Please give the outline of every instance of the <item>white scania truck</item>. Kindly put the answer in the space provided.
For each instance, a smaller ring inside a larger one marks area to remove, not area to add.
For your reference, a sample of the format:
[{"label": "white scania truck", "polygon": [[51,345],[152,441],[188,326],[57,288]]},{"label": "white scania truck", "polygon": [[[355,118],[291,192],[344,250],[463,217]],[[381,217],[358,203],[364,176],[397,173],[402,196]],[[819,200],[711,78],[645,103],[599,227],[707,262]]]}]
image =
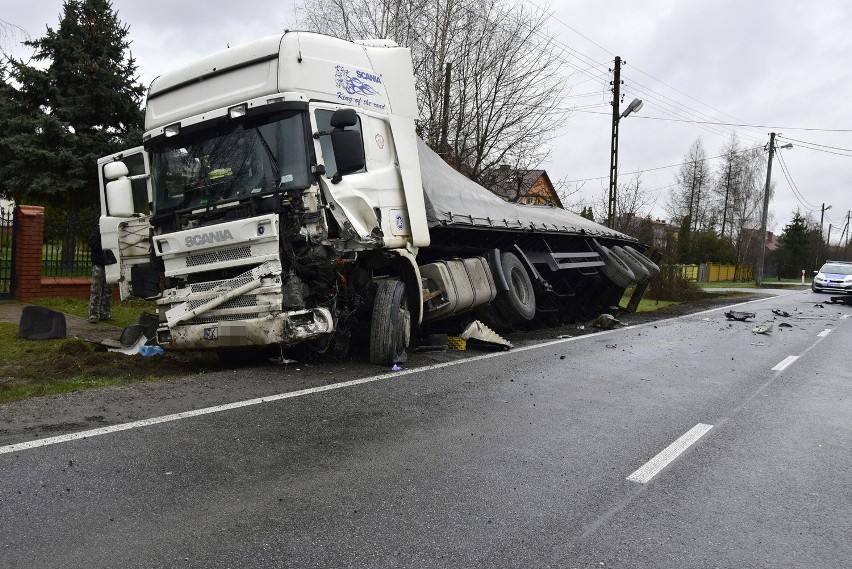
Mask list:
[{"label": "white scania truck", "polygon": [[404,361],[412,330],[471,312],[498,330],[595,316],[618,300],[631,281],[645,281],[656,268],[641,252],[645,247],[632,238],[557,208],[510,204],[457,173],[417,138],[414,125],[418,115],[410,51],[385,40],[350,42],[307,32],[288,32],[217,53],[153,80],[147,95],[144,146],[98,160],[102,191],[100,225],[109,281],[119,285],[122,298],[155,299],[159,317],[157,342],[165,348],[226,350],[307,343],[317,351],[339,356],[347,352],[352,337],[369,338],[370,361],[383,365]]}]

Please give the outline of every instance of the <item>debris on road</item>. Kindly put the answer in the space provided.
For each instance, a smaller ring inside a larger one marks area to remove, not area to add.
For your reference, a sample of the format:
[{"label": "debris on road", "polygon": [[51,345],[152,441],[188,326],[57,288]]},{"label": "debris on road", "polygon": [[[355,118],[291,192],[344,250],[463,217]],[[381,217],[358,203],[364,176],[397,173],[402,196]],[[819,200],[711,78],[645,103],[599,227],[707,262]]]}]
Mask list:
[{"label": "debris on road", "polygon": [[782,310],[776,309],[772,309],[772,313],[778,316],[787,317],[791,315],[787,312]]},{"label": "debris on road", "polygon": [[617,345],[615,344],[606,344],[605,347],[608,348],[613,348],[611,349],[617,348]]},{"label": "debris on road", "polygon": [[490,348],[507,350],[513,347],[511,343],[484,324],[477,319],[469,324],[459,337],[472,346],[478,346],[486,348]]},{"label": "debris on road", "polygon": [[625,324],[617,319],[613,316],[607,313],[603,313],[596,318],[591,324],[596,327],[601,329],[606,330],[612,329],[615,325],[625,326]]},{"label": "debris on road", "polygon": [[772,323],[767,323],[758,326],[753,329],[752,328],[752,332],[758,334],[768,334],[772,332],[773,327]]},{"label": "debris on road", "polygon": [[779,324],[779,328],[790,328],[794,327],[790,324],[785,322],[783,322]]},{"label": "debris on road", "polygon": [[429,352],[442,352],[448,350],[448,340],[449,336],[446,334],[428,334],[425,338],[421,338],[421,344],[414,349],[414,352],[418,353]]},{"label": "debris on road", "polygon": [[752,312],[748,312],[734,311],[731,310],[724,313],[725,317],[729,319],[739,321],[746,321],[749,319],[754,318],[756,314]]}]

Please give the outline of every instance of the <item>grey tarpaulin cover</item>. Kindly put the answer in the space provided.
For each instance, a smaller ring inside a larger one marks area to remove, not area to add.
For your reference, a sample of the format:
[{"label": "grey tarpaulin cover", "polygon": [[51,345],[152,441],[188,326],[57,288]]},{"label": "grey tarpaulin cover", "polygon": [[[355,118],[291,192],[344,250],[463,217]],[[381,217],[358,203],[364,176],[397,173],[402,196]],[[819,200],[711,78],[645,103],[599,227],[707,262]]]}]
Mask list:
[{"label": "grey tarpaulin cover", "polygon": [[458,172],[448,165],[419,138],[418,145],[427,216],[430,228],[444,225],[490,227],[551,233],[565,233],[604,238],[612,238],[624,241],[637,242],[634,238],[613,230],[568,211],[557,207],[545,206],[521,205],[507,202]]}]

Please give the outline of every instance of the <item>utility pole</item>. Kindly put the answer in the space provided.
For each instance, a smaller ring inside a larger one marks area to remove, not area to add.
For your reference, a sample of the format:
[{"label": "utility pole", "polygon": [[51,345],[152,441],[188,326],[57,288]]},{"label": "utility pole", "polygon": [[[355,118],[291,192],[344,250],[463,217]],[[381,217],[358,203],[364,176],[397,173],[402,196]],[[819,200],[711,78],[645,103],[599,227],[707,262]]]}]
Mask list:
[{"label": "utility pole", "polygon": [[821,264],[820,260],[823,255],[823,240],[824,214],[826,210],[831,209],[831,205],[827,206],[822,202],[820,223],[819,238],[817,250],[817,255],[815,264],[815,268],[818,268]]},{"label": "utility pole", "polygon": [[620,56],[616,56],[614,61],[613,78],[612,122],[611,141],[610,183],[609,188],[607,227],[613,228],[616,213],[617,191],[618,138],[619,114],[620,88],[621,83],[620,74],[620,70],[622,61]]},{"label": "utility pole", "polygon": [[852,209],[847,211],[846,234],[846,239],[844,249],[844,260],[846,260],[847,256],[849,240],[850,224],[850,214],[852,214]]},{"label": "utility pole", "polygon": [[762,211],[761,236],[758,246],[758,259],[755,274],[755,283],[758,287],[762,286],[764,267],[768,211],[770,195],[770,187],[772,163],[775,149],[775,139],[776,133],[770,133],[769,150],[764,198],[763,213]]},{"label": "utility pole", "polygon": [[828,227],[828,231],[827,236],[826,243],[828,247],[829,253],[830,251],[830,240],[832,229],[832,224],[830,223]]}]

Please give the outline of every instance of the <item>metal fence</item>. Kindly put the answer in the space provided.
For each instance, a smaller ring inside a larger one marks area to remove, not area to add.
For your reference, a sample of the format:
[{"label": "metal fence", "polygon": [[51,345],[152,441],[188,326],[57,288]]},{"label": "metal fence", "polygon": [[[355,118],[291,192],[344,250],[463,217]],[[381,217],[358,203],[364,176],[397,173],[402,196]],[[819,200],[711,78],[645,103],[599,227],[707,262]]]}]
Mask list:
[{"label": "metal fence", "polygon": [[14,255],[14,214],[12,209],[0,205],[0,299],[6,300],[12,298]]},{"label": "metal fence", "polygon": [[672,269],[683,279],[696,282],[742,281],[750,281],[753,277],[753,272],[752,267],[730,264],[701,263],[703,264],[683,265],[672,265]]},{"label": "metal fence", "polygon": [[73,212],[65,215],[48,215],[45,220],[44,239],[42,254],[42,277],[87,277],[91,275],[91,252],[87,243],[87,238],[98,218],[90,212]]}]

